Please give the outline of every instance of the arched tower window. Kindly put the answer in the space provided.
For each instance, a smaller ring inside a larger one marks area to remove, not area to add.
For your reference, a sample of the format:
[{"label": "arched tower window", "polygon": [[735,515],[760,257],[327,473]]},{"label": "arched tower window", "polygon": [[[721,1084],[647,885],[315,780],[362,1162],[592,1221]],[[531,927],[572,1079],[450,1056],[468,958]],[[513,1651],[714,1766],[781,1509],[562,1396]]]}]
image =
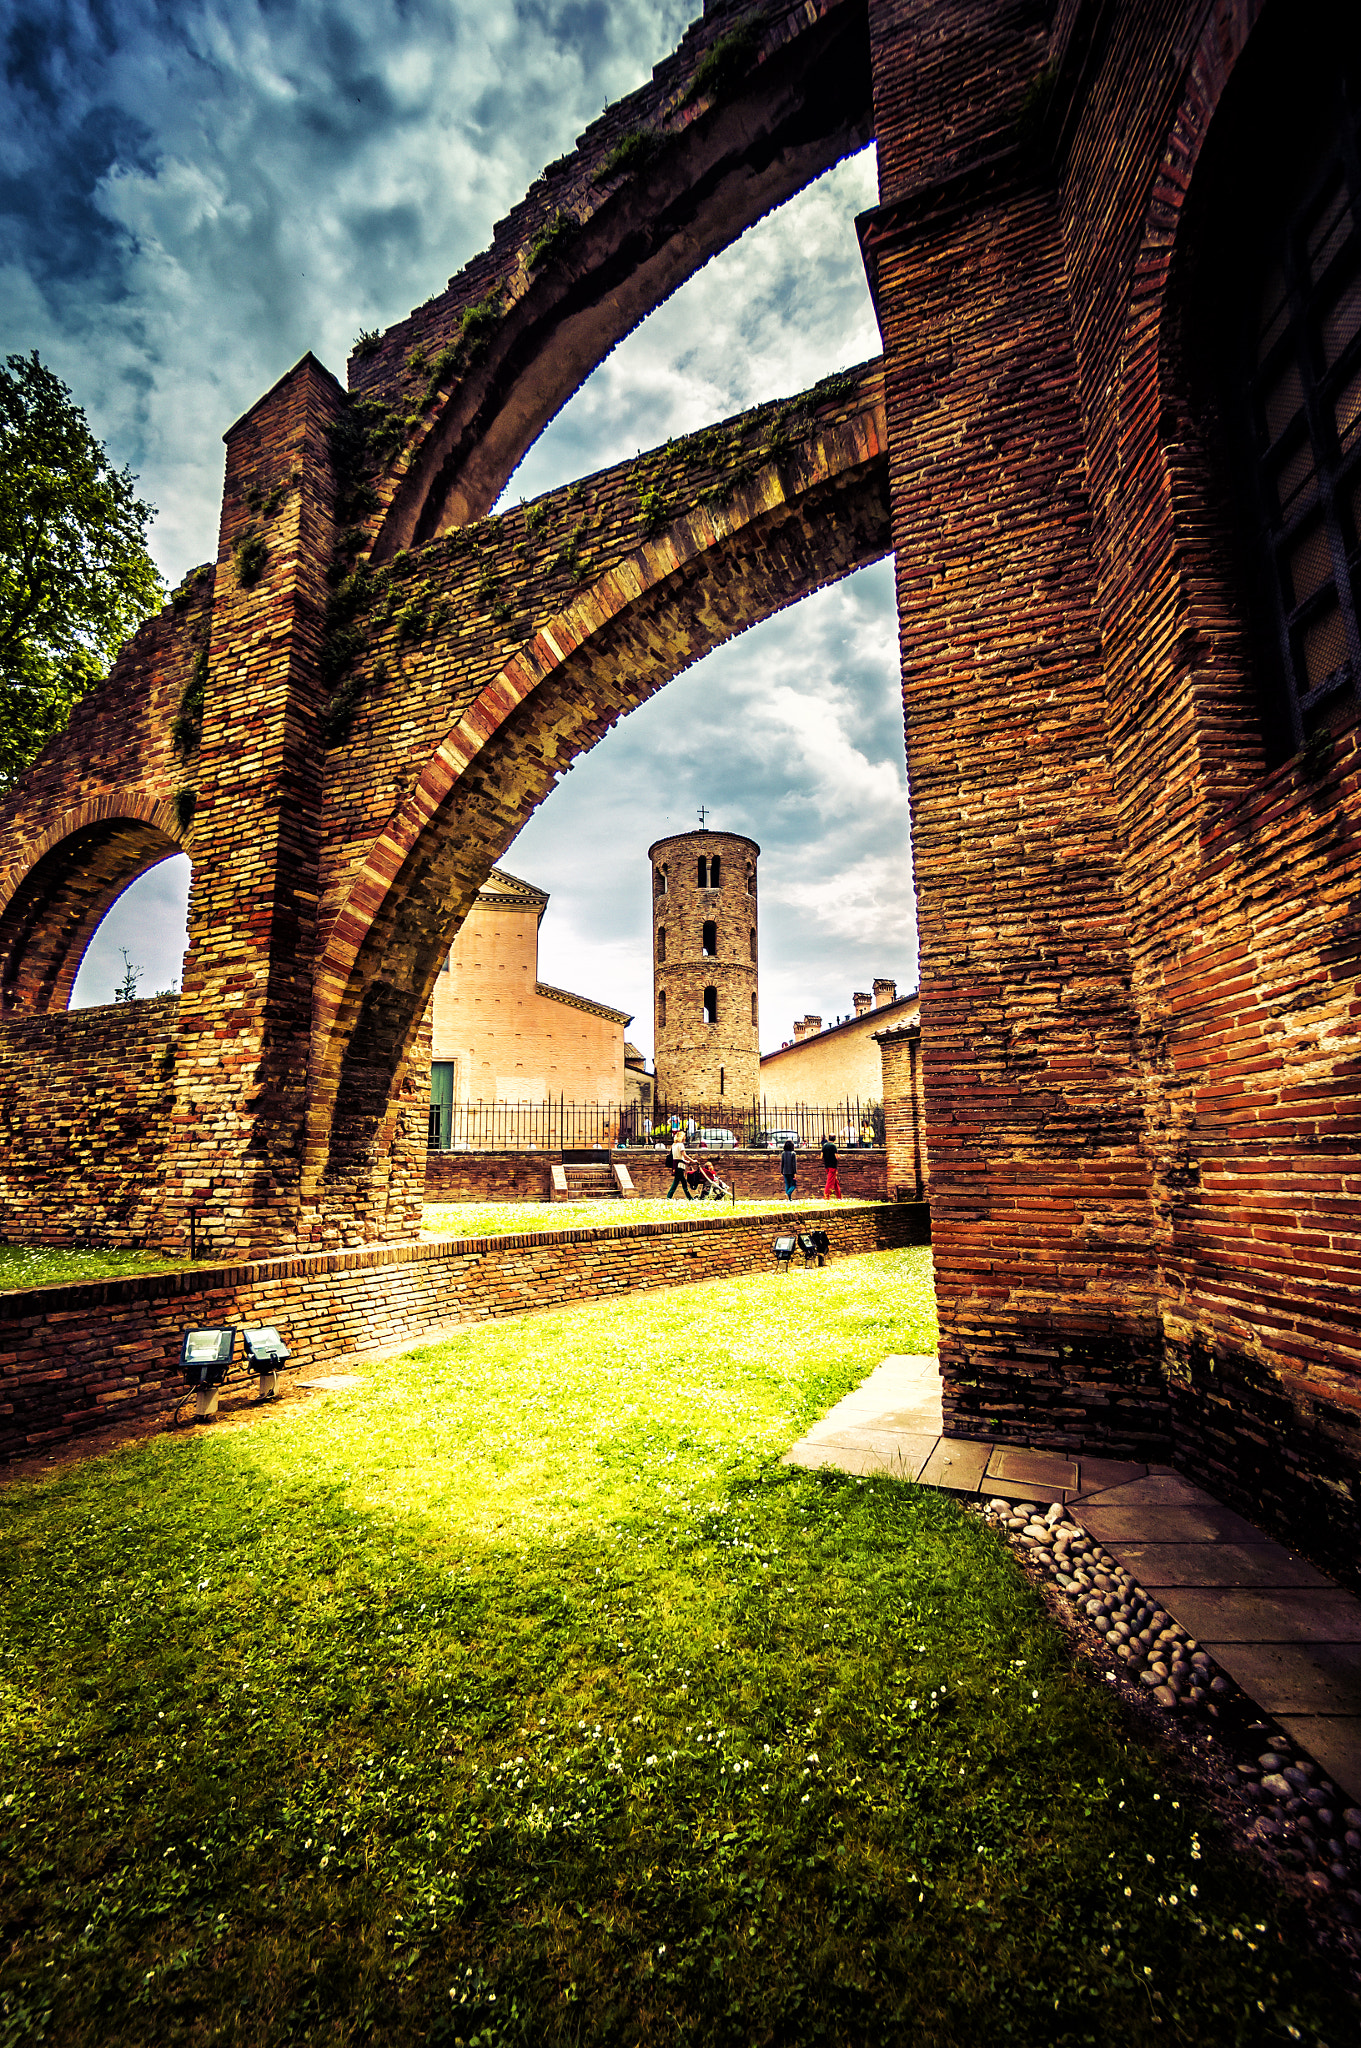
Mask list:
[{"label": "arched tower window", "polygon": [[666,1025],[666,990],[659,990],[657,998],[657,1017],[659,1029],[664,1029]]},{"label": "arched tower window", "polygon": [[716,1025],[718,1021],[718,1000],[717,991],[714,986],[707,986],[704,991],[704,1020],[707,1024]]},{"label": "arched tower window", "polygon": [[655,894],[661,896],[667,893],[667,869],[665,863],[656,869],[654,878]]},{"label": "arched tower window", "polygon": [[720,887],[721,856],[713,855],[710,861],[710,887],[716,889]]},{"label": "arched tower window", "polygon": [[717,957],[717,926],[715,921],[705,921],[702,927],[702,951],[704,956],[712,958]]},{"label": "arched tower window", "polygon": [[708,862],[706,856],[699,856],[697,864],[698,888],[703,889],[708,886]]},{"label": "arched tower window", "polygon": [[664,962],[666,958],[666,928],[659,926],[657,930],[657,936],[656,957],[659,962]]},{"label": "arched tower window", "polygon": [[756,882],[754,866],[748,862],[746,870],[746,890],[749,895],[754,895],[756,891]]},{"label": "arched tower window", "polygon": [[758,958],[757,935],[755,929],[752,929],[749,934],[749,946],[750,958],[753,963],[756,963]]},{"label": "arched tower window", "polygon": [[757,993],[753,990],[751,994],[751,1022],[754,1028],[758,1023],[757,1007]]}]

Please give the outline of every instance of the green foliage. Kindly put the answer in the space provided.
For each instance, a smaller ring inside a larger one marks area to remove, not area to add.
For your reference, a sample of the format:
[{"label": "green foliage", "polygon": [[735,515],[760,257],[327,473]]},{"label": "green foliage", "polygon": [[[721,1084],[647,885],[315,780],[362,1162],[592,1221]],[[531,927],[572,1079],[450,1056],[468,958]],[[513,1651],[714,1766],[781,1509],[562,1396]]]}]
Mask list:
[{"label": "green foliage", "polygon": [[259,583],[268,559],[268,549],[264,537],[252,523],[239,537],[233,550],[233,566],[238,584],[242,589],[251,589]]},{"label": "green foliage", "polygon": [[533,538],[539,535],[544,529],[547,519],[547,508],[541,503],[528,506],[525,512],[525,532],[528,537]]},{"label": "green foliage", "polygon": [[361,328],[353,344],[352,353],[354,357],[362,360],[374,355],[382,346],[382,333],[378,330],[368,330]]},{"label": "green foliage", "polygon": [[374,481],[377,472],[404,443],[404,424],[381,399],[352,397],[340,415],[327,428],[329,450],[336,482],[336,518],[343,524],[362,519],[377,508],[380,501]]},{"label": "green foliage", "polygon": [[637,475],[634,482],[645,534],[654,535],[668,522],[669,502],[660,481]]},{"label": "green foliage", "polygon": [[197,792],[194,787],[183,786],[176,789],[174,797],[174,806],[177,822],[181,832],[187,832],[192,823],[196,811],[197,801]]},{"label": "green foliage", "polygon": [[146,549],[146,528],[155,508],[135,497],[131,471],[114,469],[68,389],[34,353],[8,356],[0,373],[0,791],[11,785],[66,723],[72,705],[100,680],[123,641],[164,599],[163,585]]},{"label": "green foliage", "polygon": [[120,948],[124,966],[123,980],[115,987],[113,998],[116,1004],[128,1004],[137,1000],[138,982],[141,975],[145,970],[141,964],[134,964],[126,948]]},{"label": "green foliage", "polygon": [[579,581],[584,571],[581,545],[585,530],[585,521],[580,521],[575,524],[554,556],[550,565],[552,571],[565,573]]},{"label": "green foliage", "polygon": [[172,741],[178,753],[185,758],[197,748],[200,739],[209,665],[209,650],[206,638],[197,651],[189,679],[182,692],[171,730]]},{"label": "green foliage", "polygon": [[647,167],[663,149],[665,139],[655,131],[643,128],[635,128],[628,131],[615,143],[596,175],[596,183],[613,176],[637,174]]},{"label": "green foliage", "polygon": [[802,2048],[1121,2047],[1150,2038],[1235,2044],[1355,2039],[1355,2012],[1293,1908],[1227,1843],[1138,1732],[1077,1670],[1001,1540],[946,1495],[781,1466],[780,1453],[883,1356],[933,1344],[929,1251],[640,1295],[471,1329],[359,1368],[364,1383],[240,1430],[184,1432],[8,1489],[0,1581],[0,1853],[7,1940],[0,1963],[0,2039],[103,2048],[185,2044],[533,2043],[535,2048]]},{"label": "green foliage", "polygon": [[502,317],[502,294],[498,288],[464,310],[460,324],[460,355],[464,366],[471,366],[485,351]]},{"label": "green foliage", "polygon": [[529,270],[533,270],[562,252],[578,232],[580,224],[572,214],[559,210],[540,226],[530,241],[526,251],[526,265]]},{"label": "green foliage", "polygon": [[763,40],[764,24],[760,16],[752,15],[739,22],[708,51],[697,66],[684,97],[686,101],[708,96],[720,102],[733,94],[750,69]]}]

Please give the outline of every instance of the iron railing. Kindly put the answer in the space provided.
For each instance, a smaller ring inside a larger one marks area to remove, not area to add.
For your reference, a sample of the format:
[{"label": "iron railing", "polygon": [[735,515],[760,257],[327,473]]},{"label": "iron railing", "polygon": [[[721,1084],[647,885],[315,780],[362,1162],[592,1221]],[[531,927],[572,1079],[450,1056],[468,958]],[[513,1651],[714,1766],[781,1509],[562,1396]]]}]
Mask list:
[{"label": "iron railing", "polygon": [[842,1148],[885,1145],[883,1104],[855,1097],[831,1104],[776,1104],[765,1101],[742,1106],[725,1097],[714,1103],[660,1100],[652,1104],[571,1102],[561,1097],[539,1102],[465,1102],[431,1103],[428,1140],[431,1150],[584,1152],[666,1145],[673,1131],[683,1130],[691,1143],[704,1147],[726,1147],[730,1137],[738,1147],[778,1150],[786,1134],[793,1133],[800,1148],[818,1147],[829,1136]]}]

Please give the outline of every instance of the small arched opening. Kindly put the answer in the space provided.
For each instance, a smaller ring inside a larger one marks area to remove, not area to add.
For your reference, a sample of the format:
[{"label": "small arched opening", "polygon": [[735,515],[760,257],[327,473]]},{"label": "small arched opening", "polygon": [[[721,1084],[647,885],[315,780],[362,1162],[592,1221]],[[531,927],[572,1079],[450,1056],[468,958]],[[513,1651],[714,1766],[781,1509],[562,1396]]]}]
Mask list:
[{"label": "small arched opening", "polygon": [[666,961],[666,929],[663,925],[657,928],[656,957],[659,963]]},{"label": "small arched opening", "polygon": [[705,958],[717,958],[717,926],[715,921],[710,920],[704,922],[702,928],[702,952]]},{"label": "small arched opening", "polygon": [[711,985],[705,987],[703,1000],[704,1014],[704,1021],[710,1025],[716,1025],[718,1021],[718,997],[716,987]]}]

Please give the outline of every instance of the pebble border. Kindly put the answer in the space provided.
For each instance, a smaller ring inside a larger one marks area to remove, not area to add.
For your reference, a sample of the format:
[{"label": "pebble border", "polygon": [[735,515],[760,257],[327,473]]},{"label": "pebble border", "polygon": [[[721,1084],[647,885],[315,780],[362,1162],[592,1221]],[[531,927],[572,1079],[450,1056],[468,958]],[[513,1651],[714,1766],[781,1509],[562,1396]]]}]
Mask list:
[{"label": "pebble border", "polygon": [[1334,1917],[1350,1928],[1361,1924],[1361,1808],[1343,1806],[1342,1797],[1313,1759],[1257,1709],[1200,1645],[1057,1502],[1049,1506],[993,1499],[981,1505],[982,1519],[1005,1535],[1020,1555],[1049,1576],[1055,1588],[1096,1632],[1130,1680],[1140,1681],[1160,1710],[1221,1720],[1229,1710],[1264,1747],[1230,1766],[1238,1799],[1261,1810],[1246,1820],[1245,1836],[1302,1877],[1311,1891],[1328,1896]]}]

